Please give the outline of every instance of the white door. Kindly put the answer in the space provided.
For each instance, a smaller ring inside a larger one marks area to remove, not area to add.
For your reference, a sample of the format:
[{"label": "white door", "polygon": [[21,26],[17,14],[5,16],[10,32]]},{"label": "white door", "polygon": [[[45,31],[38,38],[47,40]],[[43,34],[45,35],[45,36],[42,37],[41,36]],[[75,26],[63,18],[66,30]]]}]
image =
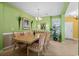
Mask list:
[{"label": "white door", "polygon": [[65,38],[71,38],[72,40],[73,36],[73,22],[65,22]]}]

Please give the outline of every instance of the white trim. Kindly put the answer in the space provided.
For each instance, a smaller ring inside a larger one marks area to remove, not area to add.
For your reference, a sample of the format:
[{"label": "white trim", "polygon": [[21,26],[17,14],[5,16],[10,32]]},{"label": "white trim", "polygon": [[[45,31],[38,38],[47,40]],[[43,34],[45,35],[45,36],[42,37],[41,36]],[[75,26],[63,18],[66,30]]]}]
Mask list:
[{"label": "white trim", "polygon": [[3,33],[3,35],[9,35],[13,33],[11,32],[7,32],[9,33]]}]

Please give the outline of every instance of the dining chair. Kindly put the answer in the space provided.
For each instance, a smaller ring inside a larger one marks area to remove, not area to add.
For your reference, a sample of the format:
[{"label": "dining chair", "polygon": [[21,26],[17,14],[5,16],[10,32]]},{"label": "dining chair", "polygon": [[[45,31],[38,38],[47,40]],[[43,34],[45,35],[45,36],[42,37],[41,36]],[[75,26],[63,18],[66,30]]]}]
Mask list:
[{"label": "dining chair", "polygon": [[13,32],[13,41],[12,39],[13,43],[13,49],[15,50],[17,48],[21,48],[22,45],[25,45],[21,42],[16,41],[16,39],[14,38],[19,37],[23,35],[25,35],[21,32]]},{"label": "dining chair", "polygon": [[50,32],[46,32],[46,36],[44,46],[44,52],[46,52],[47,51],[50,39]]},{"label": "dining chair", "polygon": [[40,34],[39,41],[38,43],[34,43],[34,44],[28,46],[27,49],[27,57],[29,54],[29,50],[34,51],[32,52],[37,52],[38,53],[38,57],[43,50],[44,44],[44,42],[46,35],[42,34]]},{"label": "dining chair", "polygon": [[33,43],[39,43],[39,39],[40,35],[41,34],[37,33],[34,35],[35,39],[38,39]]}]

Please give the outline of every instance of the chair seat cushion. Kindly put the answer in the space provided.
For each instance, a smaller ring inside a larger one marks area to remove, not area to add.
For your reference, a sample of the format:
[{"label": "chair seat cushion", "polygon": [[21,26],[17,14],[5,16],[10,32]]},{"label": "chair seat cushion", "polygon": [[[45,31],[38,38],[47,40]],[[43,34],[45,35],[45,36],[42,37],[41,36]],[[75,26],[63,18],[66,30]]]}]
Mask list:
[{"label": "chair seat cushion", "polygon": [[28,49],[33,50],[31,51],[40,52],[42,50],[38,43],[35,43],[33,44],[29,46],[28,45]]}]

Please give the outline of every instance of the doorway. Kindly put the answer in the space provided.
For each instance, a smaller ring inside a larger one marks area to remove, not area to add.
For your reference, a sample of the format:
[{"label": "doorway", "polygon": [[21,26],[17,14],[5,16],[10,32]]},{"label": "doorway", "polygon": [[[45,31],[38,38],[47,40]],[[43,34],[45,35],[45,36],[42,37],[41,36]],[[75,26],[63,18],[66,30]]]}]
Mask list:
[{"label": "doorway", "polygon": [[52,21],[52,32],[53,40],[58,41],[59,41],[60,37],[60,18],[53,18]]},{"label": "doorway", "polygon": [[65,38],[69,39],[73,39],[73,22],[65,22]]}]

